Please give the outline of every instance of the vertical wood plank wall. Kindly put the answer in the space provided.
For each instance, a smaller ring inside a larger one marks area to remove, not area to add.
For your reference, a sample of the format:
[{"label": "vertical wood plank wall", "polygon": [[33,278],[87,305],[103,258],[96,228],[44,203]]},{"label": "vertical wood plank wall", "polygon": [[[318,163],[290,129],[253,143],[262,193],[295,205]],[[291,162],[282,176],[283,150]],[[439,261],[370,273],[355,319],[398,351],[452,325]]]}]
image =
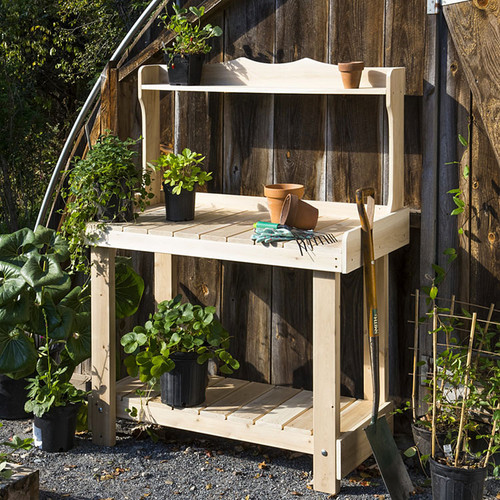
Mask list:
[{"label": "vertical wood plank wall", "polygon": [[[407,72],[405,107],[405,203],[417,212],[412,219],[411,244],[390,256],[390,310],[391,394],[403,397],[409,395],[412,334],[412,291],[424,282],[433,262],[443,263],[442,250],[451,246],[457,247],[461,259],[450,274],[448,289],[465,300],[499,304],[500,252],[498,227],[500,171],[475,108],[443,17],[426,15],[426,1],[365,0],[316,0],[305,3],[301,0],[230,0],[208,20],[223,27],[224,35],[215,41],[210,62],[227,61],[242,56],[263,62],[280,63],[307,57],[330,63],[360,59],[370,66],[406,66]],[[161,96],[161,139],[166,148],[180,150],[186,146],[208,157],[204,166],[215,175],[207,190],[237,194],[262,195],[262,185],[272,182],[300,182],[306,185],[306,198],[335,201],[354,201],[355,190],[368,184],[375,186],[378,203],[384,200],[387,133],[384,102],[381,97],[226,95],[185,94]],[[191,300],[216,306],[224,324],[233,336],[233,354],[243,362],[237,377],[312,389],[312,277],[311,272],[190,258],[178,258],[179,290]],[[341,297],[346,307],[342,312],[342,386],[345,395],[362,396],[362,272],[355,272],[342,278]],[[140,135],[140,114],[136,98],[136,71],[118,82],[118,133],[123,137]],[[471,208],[458,220],[449,216],[451,197],[445,191],[460,185]],[[141,268],[149,291],[152,287],[152,256],[133,254],[134,262]],[[457,166],[444,165],[457,159],[469,162],[472,175],[464,180]],[[457,139],[458,132],[467,137],[470,120],[471,149],[464,152]],[[456,234],[458,222],[474,235],[473,239]],[[149,62],[159,62],[156,53]]]}]

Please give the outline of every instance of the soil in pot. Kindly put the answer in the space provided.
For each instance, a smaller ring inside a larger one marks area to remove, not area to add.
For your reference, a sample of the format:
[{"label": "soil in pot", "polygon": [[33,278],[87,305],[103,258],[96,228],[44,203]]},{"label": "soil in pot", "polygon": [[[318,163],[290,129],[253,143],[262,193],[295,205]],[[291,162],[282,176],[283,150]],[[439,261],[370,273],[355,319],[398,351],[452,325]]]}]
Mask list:
[{"label": "soil in pot", "polygon": [[267,200],[271,218],[271,222],[275,223],[279,223],[283,202],[288,194],[295,194],[300,200],[304,193],[304,186],[300,184],[294,184],[284,183],[282,184],[276,184],[266,185],[264,188],[264,193],[267,198]]},{"label": "soil in pot", "polygon": [[430,458],[430,464],[432,488],[433,500],[481,500],[483,497],[484,485],[487,474],[487,468],[459,468],[448,466]]},{"label": "soil in pot", "polygon": [[196,190],[190,191],[182,189],[179,195],[172,193],[173,187],[164,183],[163,184],[165,196],[166,220],[171,221],[188,221],[194,219],[195,211],[195,198]]},{"label": "soil in pot", "polygon": [[169,83],[172,85],[199,85],[201,80],[202,68],[205,58],[205,54],[193,54],[184,56],[178,55],[174,55],[170,64],[170,56],[165,55],[165,59],[168,59],[168,71]]},{"label": "soil in pot", "polygon": [[25,378],[17,379],[13,379],[5,375],[0,375],[0,419],[12,420],[25,419],[30,417],[30,414],[24,411],[24,406],[27,399],[27,391],[25,388],[28,383]]},{"label": "soil in pot", "polygon": [[201,365],[197,363],[198,353],[191,353],[179,352],[171,355],[172,360],[176,363],[172,371],[162,374],[160,381],[161,385],[161,401],[170,406],[178,408],[195,406],[201,404],[205,399],[205,392],[208,382],[208,362]]},{"label": "soil in pot", "polygon": [[41,417],[34,417],[33,429],[34,445],[40,447],[43,451],[52,452],[63,452],[72,449],[74,445],[74,437],[76,429],[76,421],[78,412],[81,405],[76,404],[59,407],[55,407]]}]

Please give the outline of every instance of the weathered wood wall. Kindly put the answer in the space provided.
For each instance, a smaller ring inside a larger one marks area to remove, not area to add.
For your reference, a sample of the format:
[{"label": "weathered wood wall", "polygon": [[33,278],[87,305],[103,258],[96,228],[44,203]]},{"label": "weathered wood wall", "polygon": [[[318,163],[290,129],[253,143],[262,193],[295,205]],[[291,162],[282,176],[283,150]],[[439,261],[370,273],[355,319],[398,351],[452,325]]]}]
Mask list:
[{"label": "weathered wood wall", "polygon": [[[405,201],[413,210],[410,245],[390,256],[390,306],[391,394],[406,397],[410,390],[412,326],[407,323],[413,316],[412,290],[426,283],[433,262],[443,263],[443,249],[457,247],[461,256],[450,271],[442,293],[456,293],[460,298],[487,304],[500,301],[499,233],[498,229],[500,170],[471,94],[443,16],[427,16],[425,0],[310,0],[196,0],[186,4],[205,4],[210,22],[224,27],[223,37],[215,41],[210,62],[230,60],[242,56],[273,64],[308,57],[330,63],[361,58],[369,66],[403,66],[407,67],[405,138]],[[369,184],[376,188],[378,201],[384,201],[386,184],[385,159],[387,132],[384,103],[381,97],[313,96],[289,96],[170,94],[161,97],[162,141],[167,148],[179,150],[187,146],[207,156],[206,168],[215,174],[207,189],[216,192],[262,195],[262,185],[271,182],[300,182],[306,185],[306,198],[353,202],[355,189]],[[233,353],[243,362],[238,376],[255,380],[311,388],[311,273],[302,271],[178,257],[179,290],[191,300],[216,306],[223,322],[233,336]],[[141,134],[135,75],[138,65],[160,61],[159,42],[170,38],[153,23],[136,46],[117,66],[118,134],[137,138]],[[355,271],[342,280],[342,381],[345,394],[362,395],[362,274]],[[461,186],[469,208],[459,219],[450,217],[452,202],[447,190]],[[152,280],[152,256],[133,255],[148,283]],[[456,165],[445,165],[457,159],[470,165],[470,176],[465,179]],[[149,287],[140,316],[143,320],[153,301]],[[457,143],[458,132],[467,138],[470,130],[471,146],[466,150]],[[466,228],[463,237],[457,234],[457,223]],[[427,339],[423,333],[424,352]]]}]

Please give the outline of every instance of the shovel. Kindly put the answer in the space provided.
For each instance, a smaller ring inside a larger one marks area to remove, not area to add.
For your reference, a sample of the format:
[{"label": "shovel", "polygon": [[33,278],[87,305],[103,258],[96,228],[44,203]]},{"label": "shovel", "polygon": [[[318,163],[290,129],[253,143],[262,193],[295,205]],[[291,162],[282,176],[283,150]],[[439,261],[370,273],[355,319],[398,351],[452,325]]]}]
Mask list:
[{"label": "shovel", "polygon": [[[369,313],[369,333],[370,357],[373,391],[373,405],[371,422],[365,431],[384,482],[392,500],[403,500],[409,498],[410,494],[414,489],[403,461],[385,417],[378,417],[380,386],[379,369],[379,339],[377,305],[376,295],[375,264],[372,228],[375,204],[373,187],[356,190],[356,201],[361,223],[362,233],[362,249],[364,265],[364,272],[367,306]],[[367,210],[365,210],[365,198],[367,202]]]}]

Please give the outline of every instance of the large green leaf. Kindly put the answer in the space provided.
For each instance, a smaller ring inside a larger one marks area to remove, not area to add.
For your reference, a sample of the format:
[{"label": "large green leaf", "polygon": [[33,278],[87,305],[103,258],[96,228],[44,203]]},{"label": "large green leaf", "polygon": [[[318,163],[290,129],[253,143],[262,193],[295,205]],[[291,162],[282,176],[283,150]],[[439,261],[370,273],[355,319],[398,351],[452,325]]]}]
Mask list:
[{"label": "large green leaf", "polygon": [[136,312],[140,303],[144,289],[144,281],[124,259],[117,259],[115,285],[116,307],[116,314],[117,318],[124,318],[130,316]]},{"label": "large green leaf", "polygon": [[49,330],[49,338],[55,340],[64,340],[68,339],[72,332],[74,320],[75,320],[75,312],[71,309],[67,307],[59,305],[57,308],[57,313],[61,320],[57,326]]},{"label": "large green leaf", "polygon": [[0,325],[0,373],[11,374],[18,378],[31,374],[35,368],[37,360],[37,352],[31,339],[21,330],[17,328],[10,329]]},{"label": "large green leaf", "polygon": [[24,287],[26,283],[24,278],[21,275],[21,269],[16,265],[5,262],[0,262],[0,306],[3,306],[17,297]]},{"label": "large green leaf", "polygon": [[84,288],[77,286],[70,291],[60,302],[60,305],[63,305],[72,309],[77,313],[86,312],[90,312],[90,295],[88,286]]},{"label": "large green leaf", "polygon": [[58,262],[63,262],[69,259],[69,253],[68,244],[65,238],[52,229],[41,226],[38,226],[34,233],[35,237],[33,243],[36,247],[43,250],[45,254],[54,256]]},{"label": "large green leaf", "polygon": [[50,256],[38,256],[32,255],[27,261],[21,269],[21,274],[29,285],[35,288],[38,287],[53,285],[57,285],[61,279],[65,275],[56,259]]},{"label": "large green leaf", "polygon": [[72,283],[69,274],[64,273],[59,280],[59,281],[51,285],[44,286],[43,291],[44,298],[49,297],[55,302],[57,302],[67,295],[71,288]]},{"label": "large green leaf", "polygon": [[76,315],[74,322],[73,332],[70,336],[66,345],[67,353],[75,364],[79,364],[89,358],[91,353],[91,329],[90,312],[84,312]]},{"label": "large green leaf", "polygon": [[0,260],[12,263],[21,267],[26,260],[24,247],[33,242],[35,236],[32,230],[28,228],[23,228],[13,233],[2,235],[0,235]]},{"label": "large green leaf", "polygon": [[0,325],[11,325],[22,324],[28,322],[30,318],[31,305],[32,301],[27,291],[20,294],[8,304],[0,308]]}]

